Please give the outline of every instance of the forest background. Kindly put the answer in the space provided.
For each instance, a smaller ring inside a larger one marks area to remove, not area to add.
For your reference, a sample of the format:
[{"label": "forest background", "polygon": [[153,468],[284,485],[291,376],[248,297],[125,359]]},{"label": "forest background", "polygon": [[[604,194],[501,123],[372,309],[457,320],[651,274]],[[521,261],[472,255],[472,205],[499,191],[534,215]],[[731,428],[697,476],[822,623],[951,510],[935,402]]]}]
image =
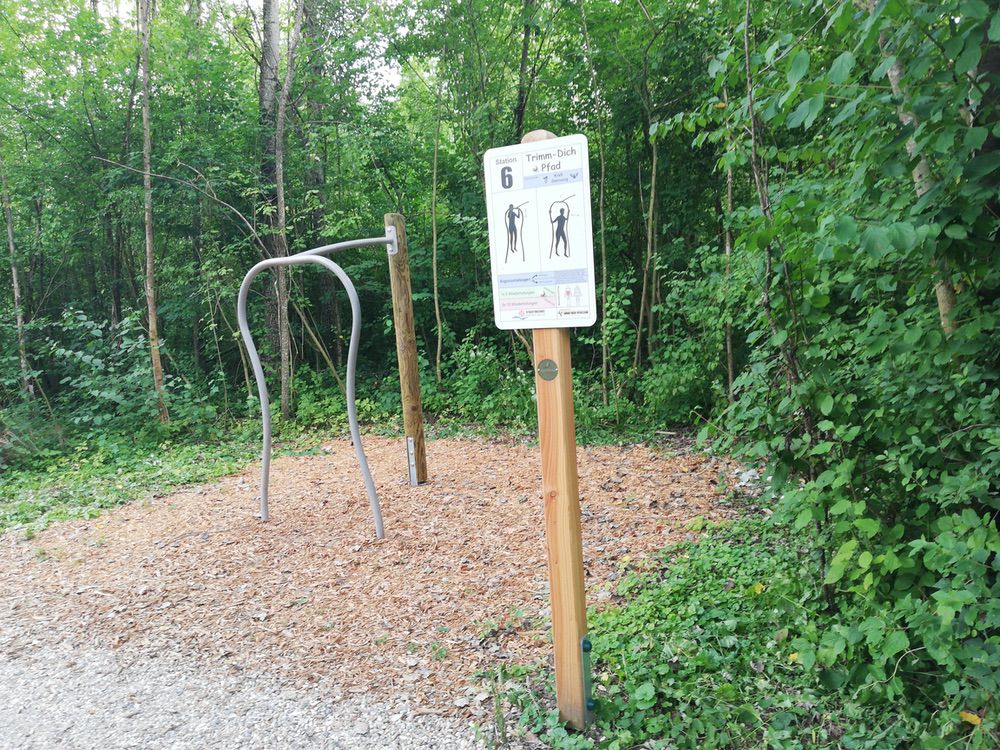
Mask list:
[{"label": "forest background", "polygon": [[[704,747],[803,740],[852,747],[997,747],[1000,439],[998,222],[1000,13],[985,0],[781,0],[777,2],[550,2],[297,0],[249,5],[205,0],[124,3],[0,0],[0,221],[12,280],[0,296],[0,528],[96,509],[146,486],[196,479],[246,460],[253,452],[255,395],[235,321],[235,296],[244,272],[259,259],[382,232],[383,212],[406,215],[425,408],[440,434],[466,425],[530,431],[535,415],[528,337],[492,326],[481,155],[538,127],[591,140],[599,324],[573,335],[578,427],[584,440],[624,440],[695,425],[710,444],[759,465],[770,481],[774,518],[758,531],[774,559],[775,599],[758,601],[733,628],[788,622],[758,635],[787,662],[761,675],[752,652],[740,653],[740,678],[706,661],[686,684],[614,623],[608,630],[638,669],[619,673],[606,727],[622,748],[658,735]],[[342,377],[350,319],[346,297],[326,275],[296,269],[257,286],[252,323],[278,391],[281,435],[344,424]],[[363,297],[361,413],[373,428],[394,428],[399,410],[387,266],[379,251],[338,255]],[[730,675],[708,705],[689,692],[709,668]],[[764,674],[782,688],[761,698]],[[573,744],[547,720],[552,741]]]}]

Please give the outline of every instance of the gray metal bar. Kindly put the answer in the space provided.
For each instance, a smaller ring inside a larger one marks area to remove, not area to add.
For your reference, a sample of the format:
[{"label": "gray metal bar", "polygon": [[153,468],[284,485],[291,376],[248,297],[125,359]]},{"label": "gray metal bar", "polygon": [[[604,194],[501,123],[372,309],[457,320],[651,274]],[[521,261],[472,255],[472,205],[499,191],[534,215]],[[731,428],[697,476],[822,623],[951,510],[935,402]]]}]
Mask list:
[{"label": "gray metal bar", "polygon": [[327,258],[319,257],[319,253],[367,245],[385,244],[388,239],[383,237],[352,243],[339,243],[291,256],[264,260],[258,263],[248,272],[240,287],[237,310],[239,326],[254,372],[261,406],[263,434],[261,487],[261,521],[268,521],[268,491],[271,450],[271,423],[268,392],[260,359],[249,328],[246,311],[248,295],[253,280],[261,271],[278,266],[314,263],[322,266],[336,275],[343,284],[351,302],[352,314],[352,330],[348,353],[346,394],[349,423],[356,454],[364,480],[376,528],[376,536],[380,539],[384,537],[383,524],[378,498],[362,445],[355,401],[355,373],[359,344],[361,322],[360,303],[355,287],[341,267]]},{"label": "gray metal bar", "polygon": [[390,254],[394,254],[392,248],[397,247],[397,241],[396,237],[387,235],[383,237],[354,240],[345,241],[322,246],[299,253],[289,257],[322,255],[326,255],[335,252],[348,249],[381,245],[387,246],[389,250]]}]

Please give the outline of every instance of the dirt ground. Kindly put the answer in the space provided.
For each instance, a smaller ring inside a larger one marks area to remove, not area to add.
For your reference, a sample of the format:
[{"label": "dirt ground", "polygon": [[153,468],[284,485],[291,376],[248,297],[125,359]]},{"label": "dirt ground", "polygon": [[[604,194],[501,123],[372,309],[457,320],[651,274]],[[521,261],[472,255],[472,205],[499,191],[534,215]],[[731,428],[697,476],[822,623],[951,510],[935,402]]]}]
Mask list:
[{"label": "dirt ground", "polygon": [[[184,653],[242,670],[259,670],[298,680],[331,678],[347,693],[406,696],[428,713],[478,713],[489,709],[471,677],[504,661],[524,663],[548,659],[548,595],[538,449],[509,439],[439,439],[427,443],[430,482],[418,488],[408,486],[402,440],[370,436],[364,440],[385,517],[386,539],[376,541],[364,488],[349,440],[330,441],[318,455],[279,458],[272,464],[271,523],[256,521],[258,466],[214,482],[131,503],[93,520],[58,523],[29,540],[16,531],[0,537],[0,628],[7,617],[33,621],[39,628],[81,645]],[[691,519],[720,520],[734,513],[717,493],[720,477],[733,478],[736,464],[684,451],[633,447],[581,447],[578,453],[588,602],[607,603],[622,572],[666,544],[691,535]]]}]

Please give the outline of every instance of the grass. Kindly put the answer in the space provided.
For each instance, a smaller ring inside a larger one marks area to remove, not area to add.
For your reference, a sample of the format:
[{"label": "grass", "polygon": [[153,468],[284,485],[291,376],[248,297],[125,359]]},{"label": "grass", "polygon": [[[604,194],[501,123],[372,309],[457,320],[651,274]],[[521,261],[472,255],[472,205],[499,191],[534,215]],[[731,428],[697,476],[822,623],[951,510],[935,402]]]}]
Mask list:
[{"label": "grass", "polygon": [[[59,452],[49,451],[29,466],[5,467],[0,476],[0,533],[12,528],[21,528],[27,538],[53,521],[95,517],[105,510],[155,494],[162,494],[178,487],[204,482],[242,470],[260,458],[260,439],[256,423],[235,424],[222,438],[198,441],[176,438],[155,443],[138,441],[133,436],[114,433],[81,437]],[[309,455],[320,451],[317,444],[330,437],[317,431],[286,430],[275,445],[274,455]]]},{"label": "grass", "polygon": [[254,459],[260,448],[246,439],[206,443],[165,442],[154,445],[131,443],[128,436],[115,436],[99,441],[81,440],[60,455],[49,457],[45,463],[28,468],[5,470],[0,480],[0,532],[13,527],[24,527],[26,535],[56,520],[94,517],[106,509],[175,487],[204,481],[239,470]]}]

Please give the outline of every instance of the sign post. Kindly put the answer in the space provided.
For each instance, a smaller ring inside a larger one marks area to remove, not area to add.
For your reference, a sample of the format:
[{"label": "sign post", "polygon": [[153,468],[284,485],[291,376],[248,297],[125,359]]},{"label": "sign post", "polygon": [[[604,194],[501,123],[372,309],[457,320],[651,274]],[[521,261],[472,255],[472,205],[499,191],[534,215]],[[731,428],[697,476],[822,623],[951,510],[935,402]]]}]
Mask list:
[{"label": "sign post", "polygon": [[582,134],[561,138],[541,129],[524,135],[521,145],[489,150],[484,157],[495,319],[501,329],[532,328],[553,635],[557,700],[561,719],[574,728],[584,730],[593,707],[589,678],[590,644],[586,637],[587,627],[572,385],[569,327],[594,325],[596,308],[587,142]]}]

